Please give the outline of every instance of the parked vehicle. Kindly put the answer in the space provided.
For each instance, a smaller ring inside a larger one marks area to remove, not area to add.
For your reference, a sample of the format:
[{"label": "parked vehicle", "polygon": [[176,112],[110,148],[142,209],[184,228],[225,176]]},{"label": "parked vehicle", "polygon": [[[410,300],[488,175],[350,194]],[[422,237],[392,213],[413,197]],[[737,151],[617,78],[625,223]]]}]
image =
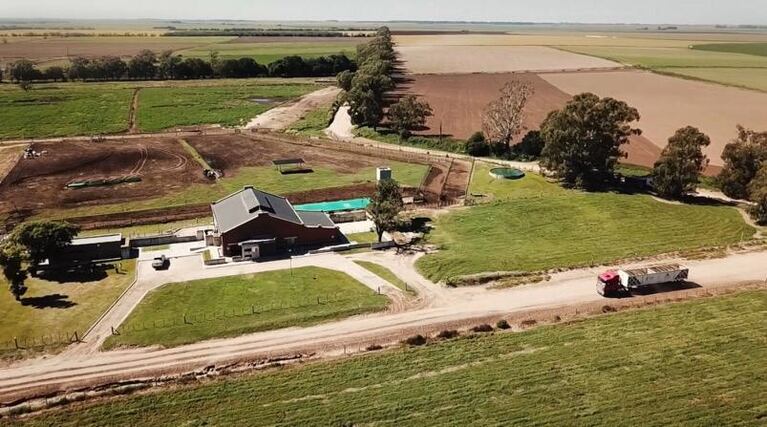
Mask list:
[{"label": "parked vehicle", "polygon": [[170,260],[164,255],[161,255],[161,256],[154,258],[152,262],[152,267],[156,270],[163,270],[169,268],[170,264]]},{"label": "parked vehicle", "polygon": [[686,281],[689,275],[689,269],[684,266],[676,264],[667,264],[648,267],[625,270],[623,269],[606,271],[598,276],[597,285],[597,291],[599,294],[607,297],[629,292],[636,289],[646,286],[665,283],[680,283]]}]

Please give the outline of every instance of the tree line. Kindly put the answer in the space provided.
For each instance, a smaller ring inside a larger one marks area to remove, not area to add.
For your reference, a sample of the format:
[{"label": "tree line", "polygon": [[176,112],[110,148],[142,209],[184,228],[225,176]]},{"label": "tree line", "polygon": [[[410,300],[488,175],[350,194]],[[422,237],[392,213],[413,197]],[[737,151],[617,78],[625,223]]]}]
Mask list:
[{"label": "tree line", "polygon": [[65,81],[109,81],[132,80],[177,80],[223,78],[277,77],[325,77],[334,76],[343,71],[352,71],[356,69],[356,63],[343,54],[309,58],[297,56],[288,56],[266,65],[260,64],[250,57],[244,57],[236,59],[221,59],[216,52],[212,52],[209,59],[182,57],[167,50],[159,55],[149,50],[144,50],[126,61],[116,56],[105,56],[93,59],[82,57],[73,57],[67,67],[53,66],[41,71],[32,61],[23,59],[8,65],[7,78],[13,82],[25,85],[33,82],[48,81],[54,82]]}]

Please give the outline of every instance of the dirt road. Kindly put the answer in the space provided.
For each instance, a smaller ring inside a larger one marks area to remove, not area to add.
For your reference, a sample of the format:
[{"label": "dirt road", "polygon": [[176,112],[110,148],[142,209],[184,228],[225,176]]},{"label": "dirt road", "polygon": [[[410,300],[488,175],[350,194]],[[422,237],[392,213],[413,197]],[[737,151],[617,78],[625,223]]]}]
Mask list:
[{"label": "dirt road", "polygon": [[[405,267],[401,276],[430,298],[430,302],[419,308],[403,312],[367,315],[305,328],[293,328],[252,334],[234,338],[208,341],[170,349],[147,348],[78,355],[71,352],[45,359],[26,361],[0,371],[0,401],[7,401],[20,395],[80,387],[86,384],[105,383],[119,379],[136,378],[183,370],[190,370],[218,363],[230,361],[299,353],[305,351],[330,351],[346,345],[357,345],[368,340],[395,335],[406,330],[434,327],[453,321],[473,319],[495,315],[501,316],[534,309],[554,308],[602,301],[595,291],[594,278],[599,269],[582,269],[554,275],[548,283],[501,290],[489,290],[482,288],[444,289],[421,277],[410,267]],[[734,255],[720,259],[685,262],[691,269],[691,279],[698,287],[713,288],[730,285],[734,283],[764,281],[767,276],[766,251]],[[401,258],[388,254],[374,260],[392,268],[413,263],[414,257]]]},{"label": "dirt road", "polygon": [[340,92],[340,89],[336,87],[327,87],[304,96],[297,101],[271,109],[251,120],[245,127],[245,129],[256,129],[283,130],[289,127],[293,123],[299,120],[307,113],[323,105],[332,103]]}]

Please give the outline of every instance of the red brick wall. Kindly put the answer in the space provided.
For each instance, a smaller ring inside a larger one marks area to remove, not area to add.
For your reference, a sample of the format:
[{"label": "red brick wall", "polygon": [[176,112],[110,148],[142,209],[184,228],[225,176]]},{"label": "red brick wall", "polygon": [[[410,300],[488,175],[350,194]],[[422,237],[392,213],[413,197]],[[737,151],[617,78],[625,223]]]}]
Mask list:
[{"label": "red brick wall", "polygon": [[[287,249],[287,245],[284,239],[291,237],[297,237],[295,246],[318,246],[340,244],[343,240],[340,232],[336,229],[312,228],[277,219],[263,214],[257,218],[230,231],[222,234],[222,245],[225,256],[240,255],[238,246],[230,250],[229,246],[243,241],[261,238],[276,238],[277,242],[272,251],[277,252]],[[262,247],[261,255],[271,255],[268,247]]]}]

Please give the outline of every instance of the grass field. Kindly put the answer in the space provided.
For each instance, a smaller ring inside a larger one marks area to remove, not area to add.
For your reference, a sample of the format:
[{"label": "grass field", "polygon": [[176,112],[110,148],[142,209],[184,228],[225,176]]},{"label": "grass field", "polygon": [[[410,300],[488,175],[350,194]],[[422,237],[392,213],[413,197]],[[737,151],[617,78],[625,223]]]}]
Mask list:
[{"label": "grass field", "polygon": [[330,105],[321,107],[309,112],[301,119],[290,126],[287,130],[290,133],[294,133],[306,136],[312,136],[321,137],[325,136],[324,130],[327,128],[330,123],[330,113],[332,109]]},{"label": "grass field", "polygon": [[761,56],[767,56],[767,43],[719,43],[715,44],[702,44],[694,45],[693,49],[698,50],[718,52],[734,53]]},{"label": "grass field", "polygon": [[683,205],[664,203],[645,195],[629,195],[613,193],[585,193],[563,189],[534,174],[529,174],[520,181],[495,180],[488,175],[488,166],[480,165],[475,170],[470,193],[494,194],[496,201],[435,218],[435,229],[427,239],[441,248],[440,252],[420,258],[418,266],[425,275],[436,281],[469,274],[502,271],[538,271],[561,267],[571,267],[610,262],[618,259],[733,243],[751,238],[756,231],[744,222],[740,214],[731,207]]},{"label": "grass field", "polygon": [[416,292],[401,279],[389,269],[377,263],[364,261],[354,261],[354,262],[395,286],[403,291],[413,294]]},{"label": "grass field", "polygon": [[102,276],[96,275],[89,277],[58,277],[61,282],[44,280],[40,278],[31,278],[27,280],[28,292],[23,298],[23,304],[16,301],[8,290],[8,286],[4,278],[0,278],[0,312],[4,318],[0,325],[0,348],[5,349],[15,336],[21,340],[33,338],[37,339],[42,335],[71,335],[76,331],[82,336],[95,320],[110,306],[135,278],[135,261],[122,261],[120,274],[111,269]]},{"label": "grass field", "polygon": [[359,243],[378,243],[378,237],[376,233],[372,231],[368,232],[350,234],[346,236],[349,241],[355,241]]},{"label": "grass field", "polygon": [[[313,167],[313,174],[303,174],[283,175],[270,166],[240,168],[237,172],[211,184],[197,184],[189,186],[183,191],[158,198],[134,201],[130,205],[130,210],[142,210],[201,203],[209,203],[241,189],[247,185],[257,185],[261,190],[277,194],[285,194],[304,191],[373,182],[375,178],[375,167],[364,167],[352,173],[340,173],[334,169],[323,167]],[[120,212],[127,210],[124,203],[82,207],[61,211],[57,210],[41,213],[40,218],[84,216]],[[417,187],[428,169],[426,165],[387,161],[402,185]]]},{"label": "grass field", "polygon": [[313,42],[278,42],[256,43],[217,43],[189,49],[177,52],[186,57],[197,57],[205,59],[209,59],[211,51],[217,51],[220,58],[224,59],[246,57],[250,57],[260,64],[268,64],[288,56],[299,56],[306,58],[325,56],[342,53],[351,58],[356,57],[356,45],[365,42],[365,40],[350,38],[348,43],[328,42],[319,41]]},{"label": "grass field", "polygon": [[[246,333],[287,327],[304,326],[358,314],[382,310],[388,305],[387,297],[376,294],[371,290],[344,273],[313,267],[306,267],[258,274],[202,280],[167,285],[150,293],[139,305],[121,327],[122,335],[110,337],[104,345],[107,349],[119,346],[144,346],[153,345],[174,346],[217,337],[235,336]],[[137,332],[130,329],[151,325],[155,322],[176,322],[176,327],[152,328]],[[233,311],[243,315],[239,317],[223,316]],[[191,324],[183,324],[182,319],[185,314]]]},{"label": "grass field", "polygon": [[659,68],[654,71],[656,71],[682,77],[719,83],[725,85],[759,90],[767,92],[767,67],[763,68]]},{"label": "grass field", "polygon": [[14,86],[0,84],[0,139],[8,139],[117,133],[127,130],[129,109],[133,90],[125,87],[96,85],[92,86],[60,84],[62,85],[44,85],[34,86],[28,93]]},{"label": "grass field", "polygon": [[381,128],[377,131],[367,127],[361,127],[354,130],[356,136],[390,144],[399,145],[403,145],[426,149],[431,149],[464,154],[465,152],[465,141],[459,139],[448,137],[443,137],[440,141],[440,137],[429,137],[414,135],[407,139],[401,139],[398,134],[392,133]]},{"label": "grass field", "polygon": [[243,125],[251,118],[268,110],[278,103],[298,97],[317,89],[317,85],[284,83],[264,84],[256,80],[241,80],[230,84],[213,86],[148,88],[141,91],[139,98],[138,120],[139,126],[143,131],[157,131],[178,126],[188,126],[206,124],[219,124],[227,126]]},{"label": "grass field", "polygon": [[262,426],[332,425],[417,426],[476,425],[762,425],[767,414],[764,361],[767,357],[767,292],[757,291],[616,314],[567,324],[544,326],[522,333],[508,333],[453,340],[417,348],[401,349],[328,362],[300,365],[159,392],[57,410],[26,420],[26,425],[137,425],[150,426],[179,425],[239,425]]}]

